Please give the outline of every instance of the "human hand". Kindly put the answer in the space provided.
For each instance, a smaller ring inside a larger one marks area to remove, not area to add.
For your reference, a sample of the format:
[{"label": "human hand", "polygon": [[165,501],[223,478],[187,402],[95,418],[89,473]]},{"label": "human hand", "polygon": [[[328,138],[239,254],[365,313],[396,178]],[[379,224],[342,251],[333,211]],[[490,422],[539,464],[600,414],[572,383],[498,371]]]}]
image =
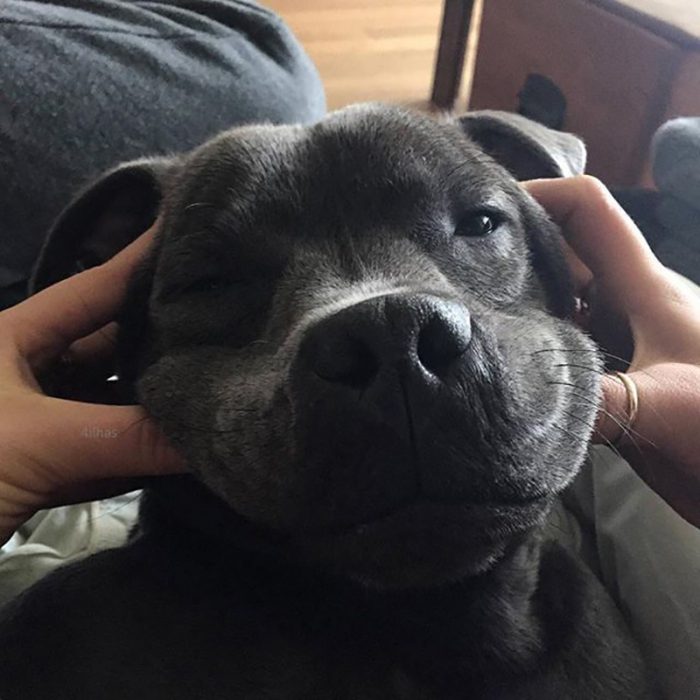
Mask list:
[{"label": "human hand", "polygon": [[0,546],[9,539],[17,527],[42,508],[113,495],[135,487],[134,477],[183,471],[182,461],[141,408],[136,406],[108,406],[48,397],[40,389],[36,375],[50,363],[66,354],[75,362],[86,361],[104,352],[107,326],[114,318],[123,300],[130,274],[150,244],[153,234],[152,228],[110,261],[52,286],[18,305],[0,313],[0,514]]},{"label": "human hand", "polygon": [[650,487],[684,518],[700,527],[700,294],[694,286],[662,265],[654,255],[639,230],[602,184],[592,177],[580,176],[566,179],[533,181],[525,184],[526,189],[538,200],[561,227],[567,243],[577,258],[572,266],[578,292],[583,295],[594,286],[596,295],[591,298],[591,316],[604,320],[590,329],[594,337],[606,349],[605,337],[620,337],[625,326],[632,332],[633,349],[627,374],[638,387],[639,409],[633,425],[628,427],[628,393],[621,379],[611,375],[603,376],[603,401],[596,425],[594,441],[612,443]]}]

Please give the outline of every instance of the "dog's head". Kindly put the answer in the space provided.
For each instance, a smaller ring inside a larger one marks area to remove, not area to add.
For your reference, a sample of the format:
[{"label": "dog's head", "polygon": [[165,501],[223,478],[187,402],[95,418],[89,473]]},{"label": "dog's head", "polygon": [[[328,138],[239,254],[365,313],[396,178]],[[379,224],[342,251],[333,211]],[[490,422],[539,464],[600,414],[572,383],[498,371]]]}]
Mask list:
[{"label": "dog's head", "polygon": [[116,251],[161,215],[160,233],[151,257],[136,276],[123,323],[123,379],[134,382],[138,398],[181,452],[198,478],[242,518],[284,538],[293,555],[331,572],[379,586],[423,586],[452,580],[484,570],[516,539],[541,522],[552,497],[569,483],[583,458],[597,401],[596,359],[592,346],[569,320],[574,300],[555,226],[518,184],[516,178],[570,174],[583,168],[582,143],[511,115],[480,113],[442,122],[391,107],[359,106],[339,111],[313,126],[252,126],[229,130],[185,157],[128,164],[107,175],[64,213],[46,247],[34,282],[39,288],[66,274],[68,262],[88,266]]}]

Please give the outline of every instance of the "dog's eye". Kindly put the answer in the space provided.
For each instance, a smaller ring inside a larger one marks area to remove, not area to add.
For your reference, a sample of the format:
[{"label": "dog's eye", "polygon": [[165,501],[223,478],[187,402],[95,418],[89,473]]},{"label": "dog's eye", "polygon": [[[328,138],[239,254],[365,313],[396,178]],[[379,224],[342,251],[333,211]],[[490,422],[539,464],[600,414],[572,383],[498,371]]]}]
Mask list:
[{"label": "dog's eye", "polygon": [[458,222],[455,231],[455,235],[467,237],[484,237],[494,232],[498,227],[500,223],[495,215],[487,212],[475,212],[462,217]]},{"label": "dog's eye", "polygon": [[211,276],[199,279],[189,284],[184,288],[182,289],[182,293],[191,294],[189,293],[195,294],[220,291],[226,286],[226,281],[220,277]]}]

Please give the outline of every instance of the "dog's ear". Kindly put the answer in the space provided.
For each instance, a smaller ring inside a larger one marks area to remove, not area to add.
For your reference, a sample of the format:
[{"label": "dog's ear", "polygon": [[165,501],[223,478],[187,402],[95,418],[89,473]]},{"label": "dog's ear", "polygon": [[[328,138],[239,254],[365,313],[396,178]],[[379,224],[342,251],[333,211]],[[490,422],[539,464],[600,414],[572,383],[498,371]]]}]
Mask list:
[{"label": "dog's ear", "polygon": [[[34,293],[85,269],[98,265],[112,257],[152,225],[158,216],[167,183],[177,170],[175,159],[149,159],[126,163],[109,172],[82,191],[57,219],[44,244],[30,280],[29,292]],[[144,262],[130,281],[129,301],[119,314],[119,338],[116,364],[108,359],[105,366],[87,367],[59,364],[49,368],[40,379],[44,392],[54,396],[107,403],[133,403],[133,384],[146,336],[147,301],[152,281],[151,259]],[[120,377],[118,382],[105,382],[116,371]]]},{"label": "dog's ear", "polygon": [[82,191],[60,215],[50,232],[41,250],[30,281],[30,293],[34,293],[76,273],[104,262],[116,254],[148,228],[157,219],[166,180],[174,169],[175,159],[144,159],[119,166]]},{"label": "dog's ear", "polygon": [[459,118],[459,122],[465,133],[485,152],[508,170],[520,181],[539,178],[563,177],[583,174],[586,162],[586,151],[583,141],[572,134],[556,131],[517,114],[497,111],[478,111],[466,114]]}]

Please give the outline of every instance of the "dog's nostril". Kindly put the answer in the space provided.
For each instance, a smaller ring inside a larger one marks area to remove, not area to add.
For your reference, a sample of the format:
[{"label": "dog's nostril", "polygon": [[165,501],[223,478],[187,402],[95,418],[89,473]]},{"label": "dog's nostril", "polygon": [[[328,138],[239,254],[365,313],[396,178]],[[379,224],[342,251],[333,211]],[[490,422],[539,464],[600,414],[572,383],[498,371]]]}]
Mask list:
[{"label": "dog's nostril", "polygon": [[414,381],[426,381],[431,375],[444,381],[453,366],[467,350],[471,341],[472,329],[469,310],[461,303],[424,295],[407,296],[399,295],[388,295],[370,299],[346,308],[320,321],[309,329],[301,344],[299,352],[300,367],[339,389],[365,389],[375,382],[386,380],[382,385],[386,390],[397,374],[409,371]]},{"label": "dog's nostril", "polygon": [[466,309],[451,309],[449,313],[439,312],[432,315],[420,330],[417,345],[418,359],[425,369],[439,377],[445,374],[453,363],[457,359],[467,351],[471,340],[471,324],[469,315]]},{"label": "dog's nostril", "polygon": [[361,340],[354,338],[327,337],[318,343],[314,353],[313,370],[319,377],[329,382],[340,384],[353,388],[361,388],[371,383],[379,368],[379,362],[369,347]]}]

